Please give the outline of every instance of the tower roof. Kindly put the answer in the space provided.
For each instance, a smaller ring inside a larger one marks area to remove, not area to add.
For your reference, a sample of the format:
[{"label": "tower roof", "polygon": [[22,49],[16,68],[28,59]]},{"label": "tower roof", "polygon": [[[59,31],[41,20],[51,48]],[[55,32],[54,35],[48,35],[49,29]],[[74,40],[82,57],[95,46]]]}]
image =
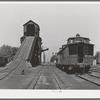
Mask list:
[{"label": "tower roof", "polygon": [[38,26],[39,30],[40,30],[40,29],[39,25],[31,20],[30,20],[23,25],[24,26],[31,22],[32,23]]}]

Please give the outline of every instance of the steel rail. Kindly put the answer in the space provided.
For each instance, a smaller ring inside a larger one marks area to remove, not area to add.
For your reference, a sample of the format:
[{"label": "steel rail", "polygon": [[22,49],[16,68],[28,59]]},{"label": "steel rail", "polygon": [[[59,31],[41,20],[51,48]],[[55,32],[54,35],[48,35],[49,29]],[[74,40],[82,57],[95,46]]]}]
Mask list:
[{"label": "steel rail", "polygon": [[59,89],[62,89],[57,79],[57,77],[59,77],[55,71],[49,66],[50,69],[53,74],[55,80],[58,85]]},{"label": "steel rail", "polygon": [[35,88],[40,77],[44,69],[43,70],[43,66],[36,75],[36,76],[35,80],[34,77],[32,81],[31,81],[29,86],[28,89],[35,89]]},{"label": "steel rail", "polygon": [[100,84],[99,84],[95,82],[90,80],[79,75],[74,75],[76,76],[89,82],[94,84],[98,86],[100,86]]}]

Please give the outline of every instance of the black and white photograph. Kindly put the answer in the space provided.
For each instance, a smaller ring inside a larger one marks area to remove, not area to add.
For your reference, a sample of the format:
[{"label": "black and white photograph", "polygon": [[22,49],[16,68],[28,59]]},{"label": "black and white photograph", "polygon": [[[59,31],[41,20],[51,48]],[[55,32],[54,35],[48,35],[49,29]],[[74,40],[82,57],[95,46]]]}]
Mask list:
[{"label": "black and white photograph", "polygon": [[10,90],[8,89],[35,90],[52,90],[54,93],[54,90],[59,90],[58,92],[62,92],[61,90],[100,90],[100,3],[94,2],[55,2],[26,2],[28,3],[22,2],[0,2],[0,89],[5,89]]}]

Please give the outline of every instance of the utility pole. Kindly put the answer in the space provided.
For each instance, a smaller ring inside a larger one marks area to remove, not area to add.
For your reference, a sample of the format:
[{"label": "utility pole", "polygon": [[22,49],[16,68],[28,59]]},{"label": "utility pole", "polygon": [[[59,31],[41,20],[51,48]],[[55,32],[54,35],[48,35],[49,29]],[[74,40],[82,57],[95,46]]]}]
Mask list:
[{"label": "utility pole", "polygon": [[42,56],[43,60],[43,64],[45,64],[46,60],[46,58],[45,51],[49,50],[49,48],[45,48],[44,50],[42,47],[41,52],[43,55]]},{"label": "utility pole", "polygon": [[45,52],[43,52],[43,62],[45,65],[46,60],[45,62],[46,59],[45,58]]}]

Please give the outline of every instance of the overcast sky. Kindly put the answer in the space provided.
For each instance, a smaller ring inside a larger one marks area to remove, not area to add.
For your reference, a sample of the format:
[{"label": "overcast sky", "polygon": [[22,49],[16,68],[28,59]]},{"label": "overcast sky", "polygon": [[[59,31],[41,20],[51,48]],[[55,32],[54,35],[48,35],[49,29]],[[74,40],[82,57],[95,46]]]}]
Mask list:
[{"label": "overcast sky", "polygon": [[91,43],[95,45],[94,48],[95,49],[94,54],[96,51],[100,51],[100,3],[95,4],[76,4],[78,3],[73,4],[63,3],[65,4],[58,3],[60,4],[53,3],[52,5],[51,3],[45,4],[41,3],[37,4],[36,3],[26,4],[18,3],[20,4],[15,3],[11,4],[11,3],[6,4],[0,3],[0,46],[2,46],[4,44],[18,47],[19,45],[20,47],[20,37],[23,36],[23,24],[30,20],[32,20],[37,23],[40,27],[40,35],[42,39],[43,45],[44,47],[48,47],[50,49],[46,53],[48,60],[52,54],[52,52],[58,52],[59,49],[62,45],[67,43],[66,39],[67,40],[70,37],[74,37],[78,32],[82,37],[86,37],[90,38],[91,42]]}]

